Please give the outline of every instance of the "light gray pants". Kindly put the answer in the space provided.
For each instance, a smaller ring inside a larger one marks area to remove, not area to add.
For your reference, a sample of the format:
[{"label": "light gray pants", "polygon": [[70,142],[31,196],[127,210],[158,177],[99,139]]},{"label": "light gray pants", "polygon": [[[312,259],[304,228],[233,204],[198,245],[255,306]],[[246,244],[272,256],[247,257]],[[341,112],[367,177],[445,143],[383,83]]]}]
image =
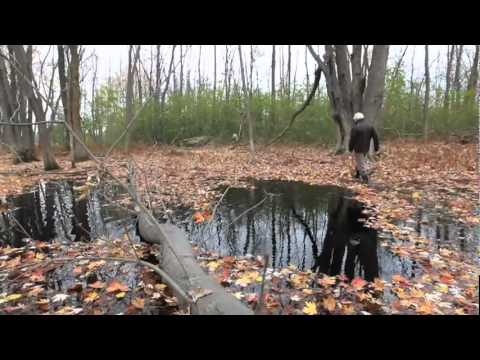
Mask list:
[{"label": "light gray pants", "polygon": [[368,167],[367,158],[366,154],[354,152],[354,157],[356,165],[356,170],[358,170],[361,176],[366,176],[368,171]]}]

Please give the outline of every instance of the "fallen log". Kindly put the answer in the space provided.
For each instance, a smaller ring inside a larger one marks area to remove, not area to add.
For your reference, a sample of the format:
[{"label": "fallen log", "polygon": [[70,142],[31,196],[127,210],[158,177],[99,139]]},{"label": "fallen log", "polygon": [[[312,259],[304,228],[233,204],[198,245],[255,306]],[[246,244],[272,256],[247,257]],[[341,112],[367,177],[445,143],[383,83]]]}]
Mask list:
[{"label": "fallen log", "polygon": [[[185,292],[196,298],[190,309],[192,315],[253,315],[253,311],[251,310],[232,295],[230,294],[201,268],[194,255],[191,247],[184,232],[177,227],[171,224],[161,224],[162,229],[164,234],[169,238],[171,246],[166,246],[168,240],[164,239],[163,236],[144,214],[139,214],[138,219],[138,230],[141,237],[144,241],[155,244],[161,245],[161,253],[159,259],[159,267],[163,270],[180,285]],[[188,305],[177,296],[180,306],[184,306]]]}]

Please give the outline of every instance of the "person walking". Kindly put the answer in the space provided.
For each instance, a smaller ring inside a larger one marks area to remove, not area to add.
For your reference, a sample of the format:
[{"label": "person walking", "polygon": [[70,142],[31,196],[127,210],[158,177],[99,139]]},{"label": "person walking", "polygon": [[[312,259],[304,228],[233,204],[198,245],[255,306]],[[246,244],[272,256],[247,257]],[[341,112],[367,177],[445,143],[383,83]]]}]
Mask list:
[{"label": "person walking", "polygon": [[349,151],[353,152],[356,168],[355,178],[360,178],[364,183],[368,183],[367,164],[367,156],[370,146],[371,139],[373,138],[375,152],[379,152],[379,142],[377,133],[373,126],[366,121],[363,113],[358,112],[353,116],[354,125],[351,129],[349,147]]}]

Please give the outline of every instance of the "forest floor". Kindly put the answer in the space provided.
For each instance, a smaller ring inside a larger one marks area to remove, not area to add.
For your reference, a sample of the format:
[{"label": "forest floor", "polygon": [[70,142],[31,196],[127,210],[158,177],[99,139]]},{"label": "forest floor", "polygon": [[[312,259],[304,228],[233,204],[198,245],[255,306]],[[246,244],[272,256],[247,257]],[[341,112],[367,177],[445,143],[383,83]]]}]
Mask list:
[{"label": "forest floor", "polygon": [[[275,146],[265,150],[259,149],[253,162],[247,148],[226,146],[194,149],[181,149],[167,146],[135,148],[128,155],[117,151],[108,162],[106,167],[116,175],[126,178],[128,161],[132,158],[138,166],[137,186],[155,208],[182,206],[196,210],[207,218],[222,194],[218,191],[219,185],[246,186],[248,179],[303,181],[310,184],[335,185],[351,189],[357,194],[356,198],[369,206],[372,214],[368,224],[403,241],[384,245],[397,256],[416,260],[424,268],[424,275],[412,281],[396,274],[390,282],[378,279],[370,284],[358,278],[351,282],[340,276],[332,277],[299,271],[293,267],[278,270],[268,269],[264,313],[278,314],[479,314],[479,263],[451,249],[432,250],[431,239],[422,238],[412,229],[397,227],[397,221],[412,218],[419,207],[426,206],[441,206],[461,223],[476,229],[480,223],[478,212],[479,178],[477,163],[477,145],[436,142],[397,141],[386,143],[381,154],[374,163],[370,186],[359,183],[352,178],[353,166],[351,155],[332,156],[330,149],[308,146]],[[42,256],[48,259],[50,255],[35,255],[54,245],[38,243],[39,249],[35,250],[35,243],[28,249],[0,248],[0,272],[6,272],[9,280],[25,262],[36,263],[35,272],[27,271],[21,277],[31,285],[10,287],[0,294],[0,312],[15,313],[28,311],[21,300],[33,296],[45,313],[78,313],[82,303],[93,304],[117,297],[125,284],[120,281],[113,287],[106,282],[94,282],[94,287],[80,293],[77,304],[63,305],[67,295],[57,293],[56,302],[65,306],[53,310],[44,304],[52,301],[53,292],[38,300],[44,281],[42,277],[48,269]],[[197,249],[200,263],[238,298],[253,307],[258,303],[258,293],[249,286],[262,282],[262,258],[242,258],[222,257]],[[76,169],[70,169],[68,155],[59,156],[58,160],[64,170],[50,173],[43,172],[41,162],[12,166],[6,155],[0,157],[0,196],[21,192],[41,180],[50,180],[75,176],[80,178],[97,174],[95,164],[89,161],[78,164]],[[164,304],[173,304],[174,300],[162,292],[166,287],[158,281],[151,284],[141,282],[142,294],[129,300],[128,309],[121,313],[135,313],[134,309],[143,309],[145,299],[168,299]],[[83,270],[77,269],[78,277],[98,270],[83,258]],[[387,304],[383,299],[382,294],[389,292],[395,299]],[[284,289],[285,282],[289,285],[286,305]],[[87,251],[104,254],[98,247],[94,250],[90,247]],[[148,251],[149,246],[139,245],[139,251]],[[57,251],[64,253],[70,250],[63,248]],[[479,252],[473,257],[478,260]]]}]

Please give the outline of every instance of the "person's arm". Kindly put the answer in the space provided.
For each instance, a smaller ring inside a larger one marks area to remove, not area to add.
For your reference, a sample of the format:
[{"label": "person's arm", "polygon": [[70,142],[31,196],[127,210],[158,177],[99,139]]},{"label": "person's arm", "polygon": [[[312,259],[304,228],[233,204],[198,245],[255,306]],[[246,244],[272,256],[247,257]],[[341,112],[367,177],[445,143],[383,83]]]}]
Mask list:
[{"label": "person's arm", "polygon": [[374,143],[375,152],[378,152],[379,150],[379,142],[378,135],[375,129],[376,128],[372,128],[372,135]]},{"label": "person's arm", "polygon": [[356,130],[354,126],[351,130],[349,144],[349,152],[352,152],[355,140],[356,134]]}]

